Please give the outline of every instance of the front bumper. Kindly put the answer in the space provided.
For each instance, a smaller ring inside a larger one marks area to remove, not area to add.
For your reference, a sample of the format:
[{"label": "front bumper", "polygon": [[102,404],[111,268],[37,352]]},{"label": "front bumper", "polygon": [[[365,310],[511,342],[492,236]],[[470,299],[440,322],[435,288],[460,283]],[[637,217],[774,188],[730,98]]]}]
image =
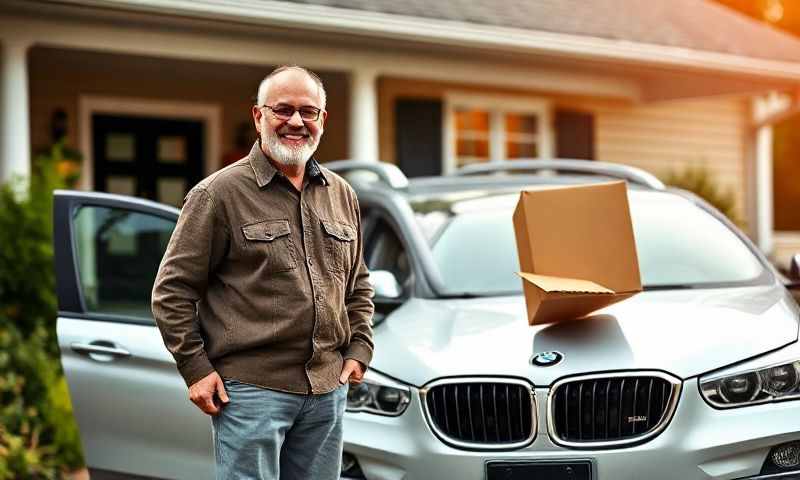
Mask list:
[{"label": "front bumper", "polygon": [[800,470],[786,473],[767,474],[767,475],[750,476],[739,480],[800,480]]},{"label": "front bumper", "polygon": [[469,451],[452,448],[438,439],[427,425],[416,389],[412,389],[412,402],[401,417],[384,417],[363,413],[346,413],[345,418],[345,452],[355,455],[367,480],[414,480],[448,478],[463,480],[483,480],[485,476],[485,462],[493,460],[550,460],[561,461],[592,460],[594,480],[689,480],[800,479],[800,473],[793,476],[758,476],[770,448],[778,444],[800,439],[800,401],[776,403],[728,410],[715,410],[701,398],[696,379],[685,381],[674,417],[662,433],[644,444],[623,448],[595,450],[569,449],[553,444],[547,431],[546,415],[548,388],[537,388],[538,433],[532,444],[519,450],[500,452]]}]

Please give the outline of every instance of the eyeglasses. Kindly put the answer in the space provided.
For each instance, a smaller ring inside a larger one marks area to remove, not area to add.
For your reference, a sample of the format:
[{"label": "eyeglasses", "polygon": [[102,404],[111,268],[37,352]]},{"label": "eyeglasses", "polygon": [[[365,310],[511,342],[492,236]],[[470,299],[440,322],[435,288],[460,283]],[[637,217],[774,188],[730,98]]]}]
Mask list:
[{"label": "eyeglasses", "polygon": [[274,106],[264,105],[259,106],[260,109],[262,107],[270,109],[276,118],[285,121],[291,119],[296,111],[299,112],[300,116],[303,121],[317,121],[322,110],[316,107],[310,106],[295,107],[287,104],[279,104]]}]

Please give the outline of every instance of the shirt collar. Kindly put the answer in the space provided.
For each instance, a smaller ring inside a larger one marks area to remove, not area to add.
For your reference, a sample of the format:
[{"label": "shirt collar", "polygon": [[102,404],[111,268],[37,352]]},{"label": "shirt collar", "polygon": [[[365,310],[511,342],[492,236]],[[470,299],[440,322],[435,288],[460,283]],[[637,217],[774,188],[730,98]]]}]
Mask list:
[{"label": "shirt collar", "polygon": [[[250,161],[250,164],[254,172],[257,184],[261,188],[270,183],[278,171],[269,161],[261,149],[259,141],[255,141],[248,156]],[[319,163],[312,157],[306,163],[305,170],[305,174],[310,181],[315,180],[321,184],[328,187],[329,183]]]},{"label": "shirt collar", "polygon": [[321,185],[328,186],[329,183],[319,163],[312,157],[306,162],[306,174],[310,179],[314,179],[318,181]]}]

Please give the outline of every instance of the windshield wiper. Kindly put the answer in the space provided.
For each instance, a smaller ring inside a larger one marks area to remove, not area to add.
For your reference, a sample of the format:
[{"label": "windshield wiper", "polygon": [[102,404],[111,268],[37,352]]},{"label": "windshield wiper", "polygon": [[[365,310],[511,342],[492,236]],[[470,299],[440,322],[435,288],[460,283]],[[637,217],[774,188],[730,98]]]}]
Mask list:
[{"label": "windshield wiper", "polygon": [[522,295],[522,291],[499,291],[497,292],[488,292],[484,293],[472,292],[459,292],[440,294],[438,297],[440,298],[455,299],[470,299],[477,298],[494,297],[507,296]]},{"label": "windshield wiper", "polygon": [[643,291],[648,291],[671,290],[678,290],[693,289],[700,288],[696,285],[692,284],[667,284],[665,285],[647,285],[643,287]]},{"label": "windshield wiper", "polygon": [[438,295],[439,298],[450,299],[467,299],[478,298],[482,296],[474,293],[464,292],[454,293],[442,294]]}]

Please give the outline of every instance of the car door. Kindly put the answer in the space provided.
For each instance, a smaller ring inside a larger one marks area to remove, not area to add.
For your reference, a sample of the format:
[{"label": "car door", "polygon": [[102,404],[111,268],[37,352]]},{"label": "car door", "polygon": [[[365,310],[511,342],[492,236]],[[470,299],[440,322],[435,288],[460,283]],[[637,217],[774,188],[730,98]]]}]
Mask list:
[{"label": "car door", "polygon": [[150,311],[150,295],[155,275],[179,213],[177,209],[145,200],[101,193],[57,191],[54,205],[54,233],[57,287],[59,308],[57,331],[62,363],[67,379],[75,416],[79,427],[87,464],[93,480],[108,478],[162,478],[211,479],[214,473],[210,420],[189,401],[187,389],[163,343]]}]

